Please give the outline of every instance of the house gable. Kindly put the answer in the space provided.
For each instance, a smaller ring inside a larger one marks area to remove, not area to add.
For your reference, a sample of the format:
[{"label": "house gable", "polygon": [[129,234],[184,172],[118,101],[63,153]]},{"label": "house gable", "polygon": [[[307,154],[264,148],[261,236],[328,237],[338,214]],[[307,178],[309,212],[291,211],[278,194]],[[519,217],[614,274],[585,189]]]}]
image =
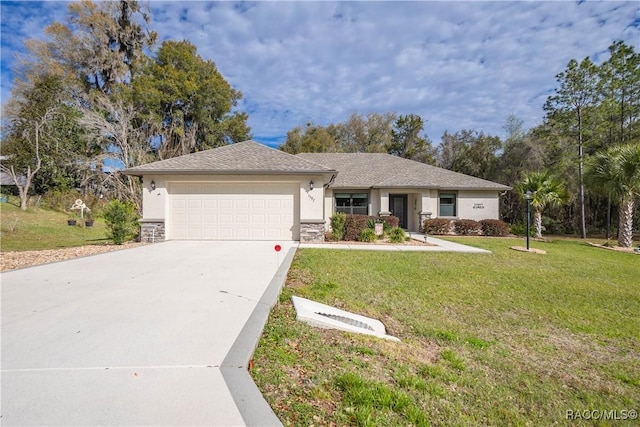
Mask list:
[{"label": "house gable", "polygon": [[124,170],[125,174],[140,176],[152,174],[285,174],[301,174],[336,173],[333,169],[322,166],[313,162],[278,150],[267,147],[254,141],[245,141],[237,143],[138,166]]}]

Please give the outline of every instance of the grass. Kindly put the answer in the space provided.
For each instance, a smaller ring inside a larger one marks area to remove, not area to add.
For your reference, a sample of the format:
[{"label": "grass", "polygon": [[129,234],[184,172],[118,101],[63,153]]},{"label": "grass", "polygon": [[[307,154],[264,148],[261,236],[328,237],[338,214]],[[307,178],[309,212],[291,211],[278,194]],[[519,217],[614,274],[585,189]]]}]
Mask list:
[{"label": "grass", "polygon": [[[493,254],[482,254],[298,250],[278,305],[274,308],[254,356],[253,378],[284,425],[387,425],[391,426],[544,425],[573,425],[566,415],[569,410],[639,410],[640,397],[640,256],[594,248],[574,239],[559,239],[549,243],[533,242],[532,246],[548,251],[546,256],[508,250],[509,246],[522,245],[522,239],[492,238],[454,238],[459,242],[491,250]],[[403,340],[399,343],[331,330],[316,329],[296,321],[290,298],[294,294],[382,320],[389,332]],[[632,425],[636,420],[620,420],[615,425]],[[589,421],[596,425],[608,425],[609,421]]]},{"label": "grass", "polygon": [[0,220],[1,228],[0,251],[19,251],[53,249],[103,243],[107,242],[105,225],[103,219],[96,219],[92,227],[86,227],[79,218],[76,226],[67,225],[68,214],[44,209],[30,208],[26,211],[20,211],[17,198],[11,197],[8,202],[0,205]]}]

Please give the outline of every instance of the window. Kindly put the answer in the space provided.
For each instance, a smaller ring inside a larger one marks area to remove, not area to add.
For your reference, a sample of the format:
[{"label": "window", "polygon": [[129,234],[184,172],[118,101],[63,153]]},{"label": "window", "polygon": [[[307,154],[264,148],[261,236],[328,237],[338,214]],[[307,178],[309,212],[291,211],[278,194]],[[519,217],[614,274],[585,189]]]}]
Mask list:
[{"label": "window", "polygon": [[457,214],[457,209],[456,205],[457,199],[457,195],[454,193],[441,193],[439,196],[439,216],[444,217],[455,217]]},{"label": "window", "polygon": [[368,215],[368,193],[335,193],[335,212],[342,212],[348,214],[355,214]]}]

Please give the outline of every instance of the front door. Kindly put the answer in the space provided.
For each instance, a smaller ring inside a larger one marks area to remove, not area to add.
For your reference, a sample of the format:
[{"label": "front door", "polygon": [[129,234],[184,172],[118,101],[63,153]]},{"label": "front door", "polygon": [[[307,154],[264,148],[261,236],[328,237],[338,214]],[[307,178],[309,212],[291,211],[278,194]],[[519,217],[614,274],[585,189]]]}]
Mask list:
[{"label": "front door", "polygon": [[389,197],[390,212],[395,216],[399,218],[399,227],[406,229],[407,227],[407,195],[390,194]]}]

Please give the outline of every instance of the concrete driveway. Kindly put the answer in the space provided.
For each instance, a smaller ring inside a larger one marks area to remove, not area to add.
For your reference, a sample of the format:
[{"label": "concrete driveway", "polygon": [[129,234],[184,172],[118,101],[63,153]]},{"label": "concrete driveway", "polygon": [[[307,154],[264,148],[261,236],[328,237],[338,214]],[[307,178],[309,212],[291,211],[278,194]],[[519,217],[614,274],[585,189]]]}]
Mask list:
[{"label": "concrete driveway", "polygon": [[283,251],[276,253],[273,242],[212,242],[171,241],[15,271],[2,273],[2,417],[2,425],[251,425],[251,416],[267,423],[274,421],[273,414],[262,415],[259,409],[252,409],[261,396],[248,386],[252,384],[243,366],[256,341],[263,320],[254,318],[256,313],[266,316],[275,297],[288,265],[281,265],[293,255],[295,242],[280,242]]}]

